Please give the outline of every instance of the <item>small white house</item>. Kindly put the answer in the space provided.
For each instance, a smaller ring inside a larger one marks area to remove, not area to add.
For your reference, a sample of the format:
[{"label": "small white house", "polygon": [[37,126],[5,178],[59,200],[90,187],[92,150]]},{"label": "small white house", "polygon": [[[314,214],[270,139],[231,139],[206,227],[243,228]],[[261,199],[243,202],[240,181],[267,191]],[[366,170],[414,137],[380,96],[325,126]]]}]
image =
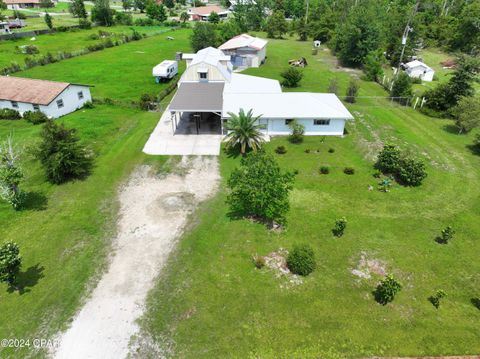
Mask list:
[{"label": "small white house", "polygon": [[[33,8],[41,8],[41,1],[39,0],[4,0],[5,4],[6,4],[8,9],[13,10],[17,10]],[[52,0],[53,3],[56,4],[58,0]]]},{"label": "small white house", "polygon": [[11,33],[10,29],[9,24],[8,22],[1,22],[0,20],[0,35],[3,34],[9,34]]},{"label": "small white house", "polygon": [[178,62],[173,60],[164,60],[153,68],[152,73],[155,78],[157,84],[163,80],[168,80],[172,78],[178,74]]},{"label": "small white house", "polygon": [[435,74],[434,70],[424,63],[420,61],[416,60],[414,60],[403,65],[404,68],[409,77],[414,78],[419,78],[424,81],[428,81],[429,82],[433,80],[434,72]]},{"label": "small white house", "polygon": [[50,118],[57,118],[75,111],[80,108],[87,102],[92,102],[89,85],[84,85],[24,78],[8,76],[0,76],[0,109],[5,108],[16,110],[22,114],[27,111],[41,111]]},{"label": "small white house", "polygon": [[226,55],[230,55],[233,66],[238,67],[258,67],[265,62],[267,40],[251,36],[247,34],[242,34],[232,38],[220,46],[219,47]]}]

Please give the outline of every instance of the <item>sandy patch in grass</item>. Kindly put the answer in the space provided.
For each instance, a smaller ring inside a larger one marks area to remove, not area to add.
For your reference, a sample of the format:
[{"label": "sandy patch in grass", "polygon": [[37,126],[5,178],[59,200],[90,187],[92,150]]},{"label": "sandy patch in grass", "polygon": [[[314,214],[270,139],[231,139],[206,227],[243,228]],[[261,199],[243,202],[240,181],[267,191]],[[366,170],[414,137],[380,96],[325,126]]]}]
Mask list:
[{"label": "sandy patch in grass", "polygon": [[191,158],[183,157],[180,165],[188,170],[185,175],[173,174],[157,177],[149,166],[143,166],[133,173],[119,194],[120,208],[120,215],[117,226],[118,234],[113,243],[113,251],[107,272],[103,275],[91,296],[73,321],[70,328],[58,337],[60,345],[56,352],[51,354],[57,358],[125,358],[129,353],[129,343],[132,336],[138,334],[139,328],[136,321],[144,311],[144,303],[148,292],[153,286],[155,281],[173,248],[176,241],[182,233],[187,223],[187,218],[201,201],[205,200],[216,192],[219,181],[218,161],[214,158],[197,157]]},{"label": "sandy patch in grass", "polygon": [[303,283],[303,279],[299,276],[290,272],[288,268],[286,259],[289,252],[285,248],[281,248],[263,257],[265,261],[265,267],[272,271],[277,278],[284,278],[287,280],[280,285],[281,288],[289,288],[293,286],[299,285]]},{"label": "sandy patch in grass", "polygon": [[368,279],[372,278],[372,273],[378,276],[383,277],[387,274],[386,268],[386,264],[384,261],[372,258],[368,258],[367,252],[361,252],[359,261],[356,267],[350,271],[353,275],[361,279]]}]

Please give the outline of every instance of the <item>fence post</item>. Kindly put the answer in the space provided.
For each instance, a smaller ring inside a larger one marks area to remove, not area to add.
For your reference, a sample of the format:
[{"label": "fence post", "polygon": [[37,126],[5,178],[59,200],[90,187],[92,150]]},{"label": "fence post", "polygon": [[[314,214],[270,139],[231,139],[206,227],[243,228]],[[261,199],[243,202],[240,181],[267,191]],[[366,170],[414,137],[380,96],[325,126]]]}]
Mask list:
[{"label": "fence post", "polygon": [[413,107],[415,110],[418,103],[419,99],[419,97],[416,97],[415,102]]},{"label": "fence post", "polygon": [[426,101],[425,97],[422,97],[422,99],[421,106],[419,107],[423,108],[424,104]]}]

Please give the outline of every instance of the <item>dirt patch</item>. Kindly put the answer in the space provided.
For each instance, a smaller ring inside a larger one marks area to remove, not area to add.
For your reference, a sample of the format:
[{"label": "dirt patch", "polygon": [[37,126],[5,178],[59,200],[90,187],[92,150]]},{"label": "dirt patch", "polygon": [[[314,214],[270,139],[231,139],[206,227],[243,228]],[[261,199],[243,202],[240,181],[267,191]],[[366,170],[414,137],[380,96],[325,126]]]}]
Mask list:
[{"label": "dirt patch", "polygon": [[353,275],[361,279],[368,279],[372,278],[372,273],[378,276],[383,277],[387,274],[386,268],[386,264],[384,261],[372,258],[368,258],[367,252],[361,252],[359,261],[356,267],[350,271]]},{"label": "dirt patch", "polygon": [[303,279],[299,276],[290,272],[288,268],[286,259],[289,252],[285,248],[281,248],[263,257],[265,261],[265,267],[272,271],[277,278],[282,278],[286,280],[279,286],[282,288],[289,288],[293,286],[299,285],[303,283]]},{"label": "dirt patch", "polygon": [[[74,319],[69,329],[58,336],[60,346],[52,356],[59,358],[122,358],[128,357],[130,350],[129,345],[132,335],[138,338],[139,328],[136,321],[144,313],[144,304],[148,291],[153,287],[155,278],[159,275],[178,238],[184,231],[189,214],[193,212],[199,203],[211,197],[217,191],[219,180],[218,161],[214,158],[198,157],[188,158],[184,156],[178,166],[188,169],[185,175],[174,173],[164,176],[157,176],[150,166],[143,166],[137,169],[119,192],[120,216],[117,224],[118,234],[113,241],[113,250],[108,268],[84,306]],[[155,348],[157,353],[168,352],[170,348]],[[155,346],[155,342],[150,342],[149,347]],[[149,341],[148,337],[139,340]]]}]

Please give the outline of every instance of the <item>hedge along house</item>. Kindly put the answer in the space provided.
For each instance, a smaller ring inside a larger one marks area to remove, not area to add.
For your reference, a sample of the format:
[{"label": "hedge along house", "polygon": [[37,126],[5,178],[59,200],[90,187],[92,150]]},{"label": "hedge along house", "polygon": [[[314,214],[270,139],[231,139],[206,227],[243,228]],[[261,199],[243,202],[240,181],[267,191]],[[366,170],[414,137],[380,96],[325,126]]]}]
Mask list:
[{"label": "hedge along house", "polygon": [[179,82],[177,91],[168,107],[172,121],[172,131],[177,134],[195,134],[209,133],[226,134],[226,124],[231,117],[230,113],[238,114],[241,108],[246,111],[252,110],[255,116],[261,116],[260,123],[263,127],[262,132],[266,135],[289,135],[291,131],[288,124],[294,119],[305,126],[305,135],[344,135],[345,121],[352,120],[352,116],[335,94],[329,94],[298,92],[282,92],[280,84],[277,80],[235,73],[229,55],[225,55],[221,50],[210,47],[201,50],[196,54],[185,54],[181,57],[187,60],[187,67]]},{"label": "hedge along house", "polygon": [[267,40],[251,36],[247,34],[242,34],[237,36],[236,36],[219,46],[219,49],[223,51],[226,55],[230,55],[233,66],[243,68],[254,67],[258,67],[265,62],[266,56],[266,50]]},{"label": "hedge along house", "polygon": [[84,85],[33,79],[5,76],[0,76],[0,109],[6,108],[16,110],[22,114],[27,111],[41,111],[50,118],[57,118],[70,113],[80,108],[87,102],[91,102],[90,86]]}]

